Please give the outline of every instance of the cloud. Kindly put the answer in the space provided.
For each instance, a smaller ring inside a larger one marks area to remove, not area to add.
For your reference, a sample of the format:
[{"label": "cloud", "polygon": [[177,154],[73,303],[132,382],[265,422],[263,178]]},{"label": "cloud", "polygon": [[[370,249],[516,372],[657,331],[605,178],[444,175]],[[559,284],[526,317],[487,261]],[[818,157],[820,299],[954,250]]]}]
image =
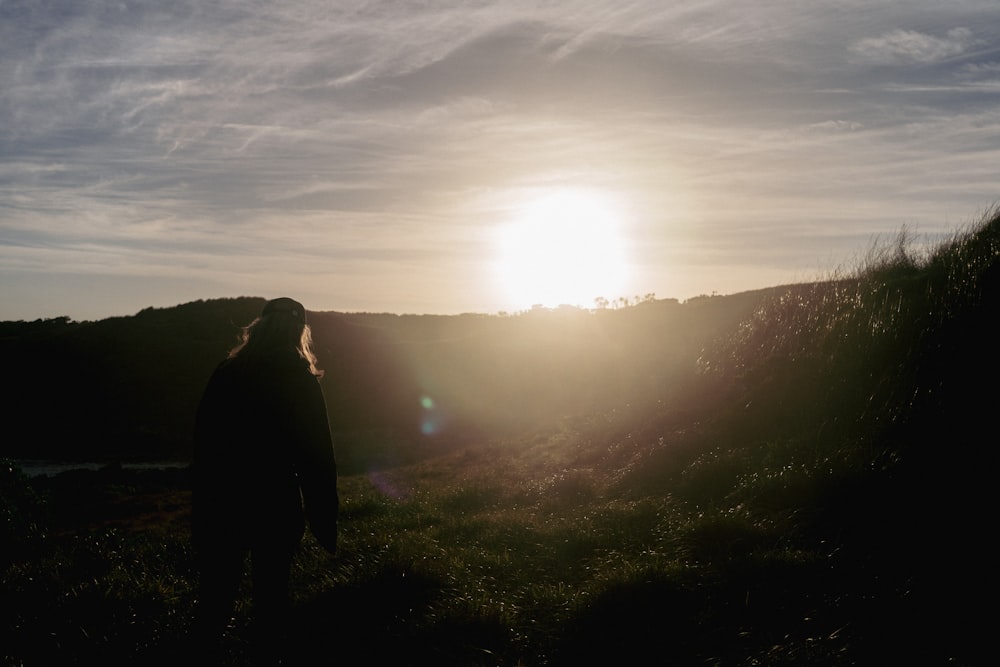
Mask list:
[{"label": "cloud", "polygon": [[[654,273],[669,263],[705,279],[698,257],[713,257],[712,271],[728,260],[761,277],[753,262],[826,254],[830,237],[846,243],[904,221],[940,221],[987,203],[996,183],[997,18],[994,1],[823,2],[699,0],[456,1],[333,3],[304,0],[247,3],[11,0],[0,5],[0,270],[98,273],[176,275],[185,297],[198,287],[191,275],[222,289],[252,281],[253,286],[325,276],[331,295],[319,306],[442,311],[492,309],[469,275],[487,250],[487,231],[510,215],[523,193],[550,186],[583,185],[615,192],[632,202],[636,255],[660,284],[636,285],[636,292],[672,296],[731,289],[732,283],[681,288]],[[365,284],[364,295],[340,285]]]},{"label": "cloud", "polygon": [[893,30],[876,37],[863,38],[850,45],[849,49],[859,60],[881,65],[927,64],[939,62],[965,54],[983,41],[976,37],[971,29],[964,27],[949,29],[942,38],[921,32],[899,29]]}]

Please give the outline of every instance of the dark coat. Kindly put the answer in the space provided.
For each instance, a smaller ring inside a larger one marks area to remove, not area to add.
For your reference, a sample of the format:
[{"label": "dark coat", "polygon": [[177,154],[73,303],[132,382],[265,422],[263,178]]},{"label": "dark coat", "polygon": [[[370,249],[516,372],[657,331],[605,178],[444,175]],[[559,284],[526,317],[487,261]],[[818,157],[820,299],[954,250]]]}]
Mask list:
[{"label": "dark coat", "polygon": [[336,549],[338,501],[336,463],[324,397],[318,379],[310,372],[308,364],[292,350],[254,358],[237,356],[221,362],[211,378],[198,408],[195,439],[193,521],[193,537],[197,548],[209,549],[223,545],[249,547],[262,542],[292,549],[302,537],[306,519],[319,542],[331,552]]}]

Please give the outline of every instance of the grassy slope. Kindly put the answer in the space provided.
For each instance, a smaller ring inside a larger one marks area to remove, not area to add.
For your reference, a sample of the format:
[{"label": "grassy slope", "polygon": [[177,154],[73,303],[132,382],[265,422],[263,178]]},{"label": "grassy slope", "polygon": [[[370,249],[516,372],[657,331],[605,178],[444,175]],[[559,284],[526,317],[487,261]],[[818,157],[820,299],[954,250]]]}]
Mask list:
[{"label": "grassy slope", "polygon": [[[505,665],[634,664],[650,653],[664,664],[986,664],[991,653],[988,609],[995,596],[986,541],[994,514],[989,475],[995,470],[989,419],[996,395],[987,384],[998,371],[990,320],[1000,293],[1000,217],[994,214],[926,257],[914,257],[904,245],[876,251],[854,275],[777,290],[733,335],[703,351],[697,374],[645,402],[541,425],[530,434],[479,442],[420,463],[343,479],[344,513],[341,554],[332,559],[307,540],[293,578],[297,606],[295,650],[304,656],[357,646],[370,664]],[[192,603],[190,555],[173,499],[184,479],[137,479],[110,471],[101,486],[66,481],[31,485],[11,471],[2,479],[7,526],[2,554],[4,609],[0,629],[6,664],[176,660]],[[116,503],[140,490],[164,492],[145,496],[145,505],[165,509],[172,522],[101,524]],[[234,664],[252,654],[248,609],[242,602],[227,647]]]}]

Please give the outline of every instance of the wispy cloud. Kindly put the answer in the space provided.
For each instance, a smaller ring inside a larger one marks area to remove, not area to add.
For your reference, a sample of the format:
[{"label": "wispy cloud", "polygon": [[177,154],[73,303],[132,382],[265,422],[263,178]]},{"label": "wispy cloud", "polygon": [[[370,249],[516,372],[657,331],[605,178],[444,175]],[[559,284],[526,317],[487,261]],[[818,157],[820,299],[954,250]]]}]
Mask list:
[{"label": "wispy cloud", "polygon": [[[849,253],[860,238],[907,223],[935,229],[981,209],[997,197],[1000,18],[992,1],[941,4],[930,0],[736,3],[723,0],[533,2],[334,3],[282,0],[267,3],[139,2],[0,2],[0,271],[5,283],[0,318],[64,314],[83,317],[106,314],[109,302],[135,309],[151,305],[135,287],[117,286],[114,277],[130,274],[160,301],[235,293],[272,293],[272,286],[292,287],[318,308],[448,312],[504,308],[476,272],[490,258],[490,230],[509,218],[523,192],[570,183],[605,189],[628,199],[637,292],[673,296],[741,289],[799,276],[832,252]],[[88,304],[88,284],[122,297]],[[74,273],[87,278],[55,284],[44,276]],[[44,299],[30,299],[32,284],[49,284]]]},{"label": "wispy cloud", "polygon": [[968,53],[972,49],[984,43],[983,39],[977,38],[972,29],[965,27],[958,27],[948,30],[942,37],[910,30],[896,29],[875,37],[867,37],[854,42],[849,49],[861,59],[877,64],[886,64],[935,63]]}]

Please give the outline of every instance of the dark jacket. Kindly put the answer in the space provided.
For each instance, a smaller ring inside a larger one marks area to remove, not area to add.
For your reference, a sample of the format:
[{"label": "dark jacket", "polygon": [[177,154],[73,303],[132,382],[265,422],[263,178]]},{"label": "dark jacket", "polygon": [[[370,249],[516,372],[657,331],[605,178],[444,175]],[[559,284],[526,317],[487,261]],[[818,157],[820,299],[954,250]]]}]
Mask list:
[{"label": "dark jacket", "polygon": [[221,543],[248,547],[261,540],[293,548],[302,537],[306,518],[319,543],[332,552],[336,547],[338,501],[336,464],[325,402],[318,379],[310,372],[308,363],[291,350],[253,358],[239,356],[222,361],[211,378],[199,406],[196,425],[194,469],[193,536],[197,547],[208,548]]}]

